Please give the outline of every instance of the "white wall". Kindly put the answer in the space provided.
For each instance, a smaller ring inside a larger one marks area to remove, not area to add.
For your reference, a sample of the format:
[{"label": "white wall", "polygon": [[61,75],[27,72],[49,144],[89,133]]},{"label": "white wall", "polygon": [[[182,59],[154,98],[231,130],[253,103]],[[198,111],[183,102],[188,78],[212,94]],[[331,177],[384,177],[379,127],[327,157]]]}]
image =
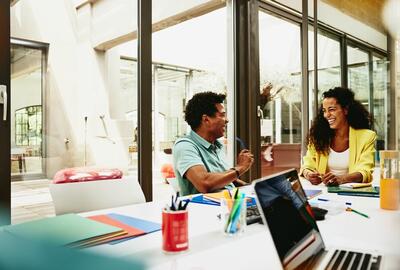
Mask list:
[{"label": "white wall", "polygon": [[[128,158],[126,140],[120,138],[122,133],[126,134],[125,130],[129,130],[126,124],[110,119],[110,105],[108,100],[111,90],[107,81],[115,81],[112,77],[116,74],[108,74],[105,67],[111,70],[119,70],[119,61],[114,61],[115,67],[110,66],[111,61],[107,54],[102,52],[97,52],[93,49],[90,37],[91,23],[91,11],[89,6],[81,7],[78,13],[70,0],[25,0],[19,2],[11,8],[11,36],[13,37],[49,43],[47,85],[45,99],[47,154],[46,159],[47,177],[52,178],[55,172],[62,168],[83,165],[84,149],[84,117],[88,115],[88,164],[128,166]],[[97,138],[96,135],[105,135],[99,115],[105,115],[110,137],[115,137],[115,145],[108,140]],[[67,146],[64,142],[64,138],[69,138],[70,142]],[[118,54],[113,56],[119,59]]]}]

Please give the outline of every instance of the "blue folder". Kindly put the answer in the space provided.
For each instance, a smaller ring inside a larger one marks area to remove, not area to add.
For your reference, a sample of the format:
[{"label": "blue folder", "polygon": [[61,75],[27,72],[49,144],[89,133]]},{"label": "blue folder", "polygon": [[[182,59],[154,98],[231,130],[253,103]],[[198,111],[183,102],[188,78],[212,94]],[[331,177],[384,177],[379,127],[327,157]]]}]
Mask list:
[{"label": "blue folder", "polygon": [[146,233],[149,233],[161,230],[161,225],[158,223],[153,222],[129,216],[122,215],[114,213],[111,213],[106,215],[120,222],[143,231]]},{"label": "blue folder", "polygon": [[[114,213],[110,213],[112,214],[107,214],[107,216],[125,224],[143,231],[147,234],[147,233],[151,233],[156,231],[161,230],[161,225],[158,223],[153,222],[129,216],[122,215]],[[116,240],[109,242],[109,244],[116,244],[135,238],[140,236],[132,236],[134,237],[130,237]]]}]

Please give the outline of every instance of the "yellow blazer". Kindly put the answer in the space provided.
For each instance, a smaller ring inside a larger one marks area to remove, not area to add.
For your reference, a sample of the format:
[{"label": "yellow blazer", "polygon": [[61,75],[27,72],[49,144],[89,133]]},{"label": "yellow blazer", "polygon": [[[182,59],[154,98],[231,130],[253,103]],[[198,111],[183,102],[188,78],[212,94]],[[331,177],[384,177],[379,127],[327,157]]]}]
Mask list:
[{"label": "yellow blazer", "polygon": [[[362,173],[363,182],[367,183],[372,181],[372,174],[375,163],[374,160],[376,133],[375,132],[367,129],[354,129],[350,126],[349,133],[349,174],[356,172]],[[320,154],[315,150],[314,145],[309,145],[306,155],[303,158],[303,163],[300,172],[302,176],[305,169],[316,170],[322,174],[327,172],[328,155]]]}]

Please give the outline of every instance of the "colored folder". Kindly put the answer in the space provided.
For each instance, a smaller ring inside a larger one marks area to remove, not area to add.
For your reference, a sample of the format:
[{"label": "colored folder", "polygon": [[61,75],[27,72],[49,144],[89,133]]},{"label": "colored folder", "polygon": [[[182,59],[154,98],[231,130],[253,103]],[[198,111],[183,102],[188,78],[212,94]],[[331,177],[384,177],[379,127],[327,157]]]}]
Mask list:
[{"label": "colored folder", "polygon": [[4,227],[4,231],[5,231],[13,235],[24,239],[43,242],[58,246],[64,246],[68,245],[77,247],[89,243],[94,243],[105,238],[115,237],[113,236],[124,234],[125,232],[119,228],[98,222],[73,214],[67,214],[59,216],[37,220],[10,226]]},{"label": "colored folder", "polygon": [[116,220],[127,225],[142,231],[145,233],[151,233],[156,231],[161,230],[161,225],[158,223],[153,222],[133,217],[114,213],[111,213],[106,215]]},{"label": "colored folder", "polygon": [[105,239],[104,243],[105,242],[110,242],[121,239],[127,238],[131,238],[136,236],[140,236],[146,233],[144,231],[130,226],[106,215],[95,215],[97,216],[92,216],[88,217],[89,219],[97,221],[106,224],[120,228],[128,233],[125,233],[127,234],[116,236],[111,238]]}]

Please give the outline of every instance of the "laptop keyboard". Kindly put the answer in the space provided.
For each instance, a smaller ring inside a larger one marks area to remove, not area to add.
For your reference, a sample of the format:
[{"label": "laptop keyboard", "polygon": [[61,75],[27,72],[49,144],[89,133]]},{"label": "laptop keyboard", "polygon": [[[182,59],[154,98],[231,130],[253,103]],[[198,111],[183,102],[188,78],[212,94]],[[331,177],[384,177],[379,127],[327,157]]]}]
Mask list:
[{"label": "laptop keyboard", "polygon": [[249,225],[255,223],[262,222],[261,216],[258,209],[256,205],[251,205],[253,206],[248,206],[246,212],[246,221],[247,225]]},{"label": "laptop keyboard", "polygon": [[362,270],[366,269],[371,270],[378,270],[380,265],[381,260],[381,256],[377,256],[366,253],[353,252],[349,251],[341,250],[335,250],[335,251],[328,265],[325,269],[328,270],[349,269],[350,270]]}]

